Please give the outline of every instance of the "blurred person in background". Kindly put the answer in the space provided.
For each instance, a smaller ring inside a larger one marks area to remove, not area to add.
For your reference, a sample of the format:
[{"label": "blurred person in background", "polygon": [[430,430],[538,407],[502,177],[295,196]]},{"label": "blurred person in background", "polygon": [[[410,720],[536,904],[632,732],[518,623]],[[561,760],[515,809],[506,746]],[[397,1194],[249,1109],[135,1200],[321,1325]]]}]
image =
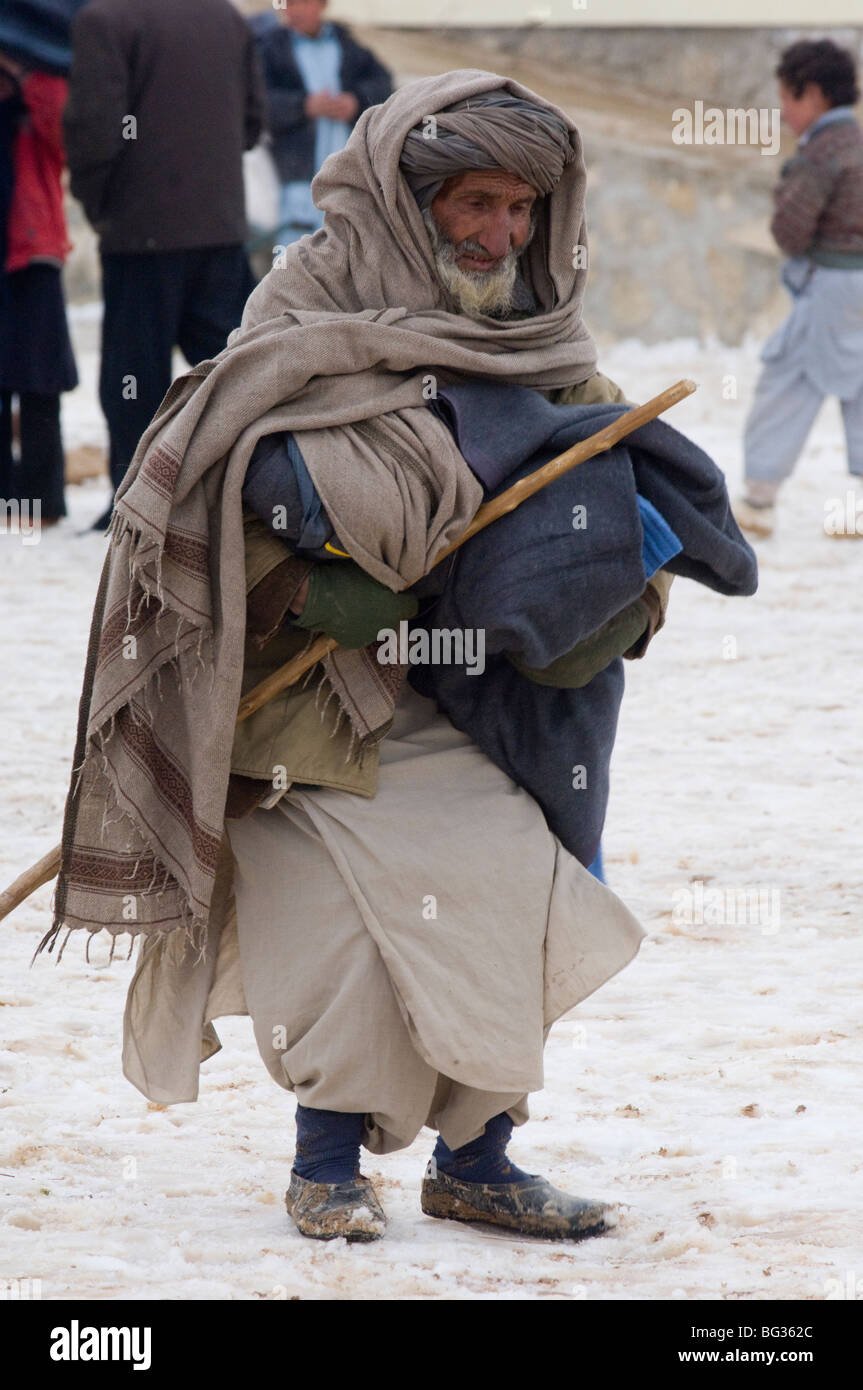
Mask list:
[{"label": "blurred person in background", "polygon": [[768,340],[761,354],[764,367],[745,429],[745,493],[734,506],[739,525],[756,534],[769,535],[774,530],[776,498],[782,483],[793,471],[821,405],[827,396],[840,397],[850,474],[863,478],[863,134],[853,112],[859,93],[853,56],[829,40],[802,40],[785,50],[777,70],[782,117],[798,137],[798,152],[783,166],[770,230],[787,258],[782,278],[794,301],[790,316]]},{"label": "blurred person in background", "polygon": [[278,239],[286,245],[323,226],[323,216],[312,200],[310,183],[328,155],[342,149],[359,115],[370,106],[386,101],[392,91],[391,75],[370,50],[359,45],[345,26],[324,20],[325,0],[286,0],[277,12],[282,22],[259,19],[255,29],[266,89],[268,127],[272,137],[272,152],[282,186]]},{"label": "blurred person in background", "polygon": [[[62,17],[53,11],[47,14],[35,3],[10,5],[0,20],[0,496],[7,511],[11,502],[38,507],[40,524],[50,526],[66,516],[60,394],[77,386],[78,377],[67,325],[61,270],[69,248],[63,205],[62,174],[64,163],[62,115],[67,89],[63,76]],[[18,456],[13,452],[13,403],[18,400]]]},{"label": "blurred person in background", "polygon": [[[229,0],[89,0],[72,24],[73,58],[65,126],[72,190],[100,238],[104,306],[100,398],[110,433],[110,475],[115,490],[122,480],[142,434],[172,382],[172,351],[177,345],[191,365],[216,356],[239,321],[253,282],[243,244],[246,232],[241,154],[255,145],[261,131],[263,94],[251,30]],[[112,514],[111,505],[93,526],[105,530]]]}]

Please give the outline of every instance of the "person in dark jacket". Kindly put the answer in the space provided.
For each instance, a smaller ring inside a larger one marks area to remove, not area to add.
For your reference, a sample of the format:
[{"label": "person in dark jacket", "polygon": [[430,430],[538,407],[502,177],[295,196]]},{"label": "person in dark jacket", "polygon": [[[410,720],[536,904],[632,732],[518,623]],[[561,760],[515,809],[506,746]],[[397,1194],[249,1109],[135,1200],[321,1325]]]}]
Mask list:
[{"label": "person in dark jacket", "polygon": [[[61,76],[41,71],[0,50],[0,498],[6,514],[16,506],[19,517],[29,507],[36,526],[53,524],[66,515],[60,396],[77,385],[78,377],[67,324],[61,274],[68,247],[61,181],[63,166],[62,115],[67,85]],[[13,454],[12,407],[18,398],[19,456]]]},{"label": "person in dark jacket", "polygon": [[[126,472],[139,439],[172,382],[172,350],[177,345],[191,364],[218,355],[239,318],[254,283],[243,244],[246,230],[241,154],[255,145],[262,129],[263,93],[252,32],[228,0],[89,0],[72,25],[73,56],[65,128],[72,189],[100,238],[104,304],[100,400],[109,426],[111,481],[116,489]],[[108,527],[110,506],[94,527]]]},{"label": "person in dark jacket", "polygon": [[267,95],[267,123],[272,139],[272,153],[282,185],[279,238],[285,246],[322,226],[323,216],[312,200],[310,183],[328,155],[342,149],[359,115],[370,106],[386,101],[392,91],[391,75],[370,50],[359,45],[345,26],[323,20],[326,0],[287,0],[278,13],[283,23],[259,25],[256,33]]}]

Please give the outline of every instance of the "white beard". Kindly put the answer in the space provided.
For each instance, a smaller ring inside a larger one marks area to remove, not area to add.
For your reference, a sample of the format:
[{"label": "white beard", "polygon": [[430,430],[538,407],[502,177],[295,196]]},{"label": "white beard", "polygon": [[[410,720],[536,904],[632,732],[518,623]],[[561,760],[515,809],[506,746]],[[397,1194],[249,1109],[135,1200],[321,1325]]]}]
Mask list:
[{"label": "white beard", "polygon": [[429,235],[439,278],[464,314],[473,318],[485,316],[503,317],[512,309],[519,257],[530,241],[534,228],[520,251],[510,248],[500,266],[495,271],[464,271],[456,263],[456,256],[468,251],[483,252],[483,248],[474,242],[467,240],[456,245],[441,231],[429,207],[423,213],[423,220]]}]

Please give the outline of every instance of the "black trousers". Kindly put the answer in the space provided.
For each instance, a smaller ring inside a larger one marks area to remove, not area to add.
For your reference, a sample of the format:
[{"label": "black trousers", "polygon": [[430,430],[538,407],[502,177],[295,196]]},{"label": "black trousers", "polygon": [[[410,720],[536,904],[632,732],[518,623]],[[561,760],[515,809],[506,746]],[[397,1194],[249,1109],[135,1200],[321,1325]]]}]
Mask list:
[{"label": "black trousers", "polygon": [[61,406],[59,394],[48,395],[27,392],[18,394],[20,445],[19,458],[14,457],[12,443],[12,417],[13,392],[0,392],[0,497],[5,503],[13,499],[21,502],[39,500],[41,519],[46,520],[66,516],[64,493],[64,456],[61,434]]},{"label": "black trousers", "polygon": [[255,286],[243,245],[157,252],[101,254],[104,309],[100,382],[100,399],[110,434],[110,474],[115,490],[123,478],[143,432],[149,424],[172,382],[172,351],[177,345],[191,365],[215,356],[224,349],[228,335],[240,323],[246,300]]}]

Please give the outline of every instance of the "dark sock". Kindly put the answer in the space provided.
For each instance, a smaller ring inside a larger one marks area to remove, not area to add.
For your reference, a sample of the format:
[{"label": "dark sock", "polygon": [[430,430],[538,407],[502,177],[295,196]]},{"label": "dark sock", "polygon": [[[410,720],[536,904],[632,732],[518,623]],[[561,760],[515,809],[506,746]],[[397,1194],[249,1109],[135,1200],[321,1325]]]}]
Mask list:
[{"label": "dark sock", "polygon": [[364,1127],[365,1114],[314,1109],[297,1104],[296,1113],[296,1151],[292,1171],[311,1182],[342,1183],[359,1176],[360,1142]]},{"label": "dark sock", "polygon": [[513,1121],[505,1112],[488,1120],[483,1135],[453,1151],[444,1142],[439,1135],[431,1160],[440,1172],[466,1182],[487,1183],[514,1183],[527,1180],[531,1177],[508,1159],[505,1152],[513,1127]]}]

